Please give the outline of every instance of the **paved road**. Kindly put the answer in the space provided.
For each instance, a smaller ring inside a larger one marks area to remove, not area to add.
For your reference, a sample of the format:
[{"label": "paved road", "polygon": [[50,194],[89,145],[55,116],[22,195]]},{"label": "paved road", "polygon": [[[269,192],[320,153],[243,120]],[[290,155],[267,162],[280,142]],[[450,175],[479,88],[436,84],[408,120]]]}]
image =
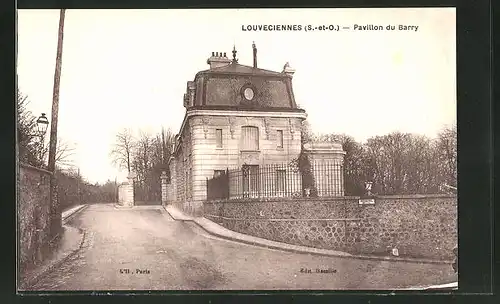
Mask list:
[{"label": "paved road", "polygon": [[[255,290],[282,289],[394,289],[412,286],[443,283],[453,278],[451,266],[363,260],[308,255],[272,250],[216,238],[208,234],[193,223],[175,221],[159,206],[137,207],[133,209],[115,209],[113,205],[92,205],[74,217],[68,224],[82,229],[86,232],[84,244],[80,252],[57,269],[43,278],[33,289],[38,290],[194,290],[248,289]],[[314,273],[316,268],[336,270],[330,273]],[[302,268],[312,269],[313,273],[300,273]]]}]

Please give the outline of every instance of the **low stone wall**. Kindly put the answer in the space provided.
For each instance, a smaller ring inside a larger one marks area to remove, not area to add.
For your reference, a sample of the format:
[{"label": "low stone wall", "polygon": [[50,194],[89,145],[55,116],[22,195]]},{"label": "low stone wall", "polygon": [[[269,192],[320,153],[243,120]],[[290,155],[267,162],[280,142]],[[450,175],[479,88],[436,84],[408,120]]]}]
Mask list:
[{"label": "low stone wall", "polygon": [[42,261],[49,252],[51,217],[50,183],[51,173],[47,171],[23,164],[20,164],[18,178],[17,217],[19,249],[19,263],[21,276],[34,265]]},{"label": "low stone wall", "polygon": [[374,198],[375,203],[371,205],[359,205],[359,197],[316,198],[287,200],[204,202],[204,217],[220,223],[229,229],[246,234],[286,243],[363,254],[388,254],[393,248],[397,248],[400,256],[448,260],[453,258],[452,249],[458,243],[457,228],[457,200],[456,196],[440,195],[414,195],[410,196],[382,196]]}]

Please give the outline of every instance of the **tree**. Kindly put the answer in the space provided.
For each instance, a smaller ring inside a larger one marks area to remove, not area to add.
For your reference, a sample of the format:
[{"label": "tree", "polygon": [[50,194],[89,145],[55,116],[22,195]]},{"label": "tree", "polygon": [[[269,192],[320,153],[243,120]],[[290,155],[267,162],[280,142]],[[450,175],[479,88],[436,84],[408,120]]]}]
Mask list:
[{"label": "tree", "polygon": [[[342,143],[343,149],[346,153],[344,159],[344,183],[346,195],[364,195],[364,181],[373,181],[373,193],[380,194],[422,194],[439,193],[442,186],[447,185],[456,188],[457,174],[457,161],[456,126],[447,127],[442,130],[435,139],[420,135],[408,133],[394,132],[381,136],[370,137],[364,144],[358,142],[351,136],[344,134],[313,134],[308,123],[304,121],[302,128],[302,146],[307,142],[313,142],[317,141]],[[302,152],[297,161],[301,160],[306,171],[309,166],[306,161]]]},{"label": "tree", "polygon": [[457,185],[457,132],[456,125],[443,128],[438,135],[436,142],[436,156],[439,161],[439,172],[442,182],[454,187],[458,186]]},{"label": "tree", "polygon": [[74,155],[74,151],[77,149],[72,145],[71,145],[67,142],[61,139],[59,139],[57,143],[56,155],[55,159],[56,161],[56,165],[64,167],[73,165],[73,160],[69,158]]},{"label": "tree", "polygon": [[[47,167],[49,148],[47,136],[38,134],[37,118],[28,109],[29,99],[18,90],[17,91],[17,141],[19,161],[24,162],[36,167],[43,168]],[[73,165],[71,157],[74,153],[75,147],[58,137],[55,160],[57,168],[64,167],[69,167]]]},{"label": "tree", "polygon": [[153,170],[155,177],[158,177],[158,181],[162,171],[166,171],[168,177],[170,173],[168,166],[168,162],[173,152],[172,150],[174,137],[173,133],[170,129],[166,130],[162,128],[161,132],[155,136],[155,137],[152,141],[153,151],[152,158]]},{"label": "tree", "polygon": [[[57,143],[56,154],[55,159],[56,163],[56,167],[63,167],[65,168],[74,166],[73,161],[71,158],[74,154],[76,150],[75,146],[66,141],[61,138],[58,138]],[[48,144],[44,144],[41,149],[40,155],[43,165],[44,167],[48,160],[49,146]]]},{"label": "tree", "polygon": [[129,129],[124,129],[116,135],[116,140],[113,148],[110,154],[112,158],[112,163],[117,166],[121,169],[126,169],[130,173],[132,169],[133,160],[132,158],[134,146],[134,139],[132,134]]},{"label": "tree", "polygon": [[124,129],[116,135],[116,141],[113,149],[110,154],[114,164],[119,166],[119,168],[125,169],[136,174],[135,185],[135,196],[138,201],[156,201],[160,199],[161,195],[161,191],[160,176],[163,170],[169,173],[167,164],[172,152],[173,134],[170,129],[166,130],[163,127],[159,133],[152,135],[146,132],[139,130],[139,136],[134,139],[130,130]]},{"label": "tree", "polygon": [[171,129],[166,130],[162,127],[161,135],[162,155],[162,164],[164,164],[165,168],[165,169],[169,169],[166,166],[170,158],[173,153],[173,146],[175,139],[175,137]]},{"label": "tree", "polygon": [[405,180],[407,177],[406,171],[407,167],[405,162],[409,147],[411,135],[406,133],[394,132],[387,135],[373,137],[367,140],[366,149],[368,160],[368,176],[372,176],[374,182],[384,194],[402,194],[404,189]]},{"label": "tree", "polygon": [[146,201],[155,201],[160,199],[161,195],[161,189],[160,176],[163,170],[169,173],[167,164],[172,152],[172,144],[174,136],[170,129],[166,130],[162,128],[161,132],[153,136],[147,133],[139,131],[140,136],[135,145],[134,154],[133,171],[137,173],[137,195],[138,199]]},{"label": "tree", "polygon": [[442,160],[436,156],[443,154],[439,147],[439,143],[425,136],[406,133],[394,132],[390,134],[382,136],[376,136],[369,139],[365,145],[365,152],[368,159],[366,169],[367,175],[373,178],[375,192],[381,194],[407,194],[430,193],[438,193],[441,176],[440,170],[443,166]]},{"label": "tree", "polygon": [[151,160],[152,148],[151,150],[152,143],[152,139],[150,135],[142,131],[139,131],[139,137],[136,142],[132,151],[134,160],[132,164],[132,169],[137,175],[138,196],[141,197],[141,200],[148,201],[150,200],[150,196],[151,178],[150,174],[152,166]]},{"label": "tree", "polygon": [[37,167],[40,167],[42,163],[39,151],[40,144],[43,142],[35,135],[37,128],[35,116],[27,109],[29,102],[28,97],[22,94],[18,88],[17,93],[17,141],[19,162],[20,161],[27,163]]},{"label": "tree", "polygon": [[406,193],[412,194],[419,193],[435,193],[439,190],[437,186],[436,173],[436,160],[434,156],[435,150],[434,152],[433,141],[425,136],[417,135],[411,135],[409,139],[408,153],[406,156],[406,164],[405,162],[407,176],[404,187]]}]

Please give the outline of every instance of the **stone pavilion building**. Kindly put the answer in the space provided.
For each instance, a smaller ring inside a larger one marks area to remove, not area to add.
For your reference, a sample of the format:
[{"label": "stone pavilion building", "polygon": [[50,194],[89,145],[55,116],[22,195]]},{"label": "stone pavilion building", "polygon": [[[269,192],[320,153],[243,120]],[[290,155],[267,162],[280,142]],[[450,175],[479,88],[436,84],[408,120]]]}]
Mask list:
[{"label": "stone pavilion building", "polygon": [[[301,126],[306,117],[305,111],[297,106],[294,96],[292,81],[295,71],[286,64],[281,72],[277,72],[258,68],[257,61],[257,48],[253,43],[253,66],[243,65],[238,62],[236,51],[233,47],[232,59],[228,58],[225,53],[213,52],[207,61],[209,69],[198,72],[192,81],[188,81],[183,103],[186,111],[180,130],[175,139],[173,155],[169,161],[170,181],[166,188],[167,202],[175,204],[184,211],[192,213],[201,208],[203,202],[207,197],[207,180],[229,169],[247,167],[256,168],[270,164],[287,163],[296,158],[301,150]],[[326,148],[323,144],[319,158],[335,159],[342,163],[344,153],[338,144]]]}]

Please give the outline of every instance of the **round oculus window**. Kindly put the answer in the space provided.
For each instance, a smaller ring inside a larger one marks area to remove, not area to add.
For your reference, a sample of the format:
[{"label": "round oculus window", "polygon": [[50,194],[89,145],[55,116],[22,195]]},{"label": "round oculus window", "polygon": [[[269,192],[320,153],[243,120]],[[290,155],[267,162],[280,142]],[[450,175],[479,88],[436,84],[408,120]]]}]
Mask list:
[{"label": "round oculus window", "polygon": [[248,87],[245,89],[244,90],[243,94],[245,98],[245,99],[250,100],[252,100],[254,97],[254,92],[252,88]]}]

